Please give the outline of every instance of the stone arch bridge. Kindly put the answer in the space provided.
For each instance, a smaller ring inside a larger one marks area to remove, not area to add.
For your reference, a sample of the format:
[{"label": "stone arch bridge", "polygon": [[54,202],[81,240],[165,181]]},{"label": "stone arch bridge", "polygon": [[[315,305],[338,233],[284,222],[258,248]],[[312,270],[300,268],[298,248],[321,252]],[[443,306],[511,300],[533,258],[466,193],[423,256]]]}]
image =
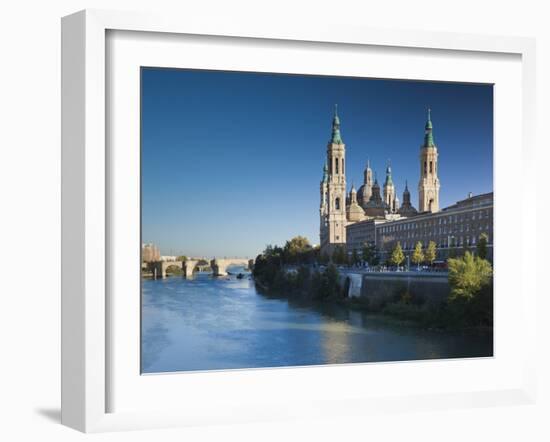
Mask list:
[{"label": "stone arch bridge", "polygon": [[201,258],[199,259],[189,259],[185,261],[157,261],[149,263],[149,267],[152,272],[155,279],[160,278],[166,278],[166,272],[169,267],[174,266],[180,268],[183,272],[184,277],[188,278],[192,277],[194,273],[208,267],[211,268],[214,276],[223,276],[227,275],[227,268],[233,265],[241,265],[248,269],[252,270],[254,261],[243,258],[227,258],[219,259],[215,258],[211,260]]}]

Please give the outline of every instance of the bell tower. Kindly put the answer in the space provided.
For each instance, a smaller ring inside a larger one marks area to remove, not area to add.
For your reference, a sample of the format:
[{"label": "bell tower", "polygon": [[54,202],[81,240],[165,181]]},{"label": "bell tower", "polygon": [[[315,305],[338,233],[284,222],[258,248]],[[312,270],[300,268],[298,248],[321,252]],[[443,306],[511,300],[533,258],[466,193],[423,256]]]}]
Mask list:
[{"label": "bell tower", "polygon": [[322,180],[320,184],[320,245],[327,243],[328,239],[328,167],[326,162],[323,168],[323,176]]},{"label": "bell tower", "polygon": [[335,245],[346,244],[346,186],[345,163],[345,145],[342,140],[340,130],[340,121],[337,110],[336,104],[334,114],[332,125],[332,135],[327,147],[328,181],[326,185],[327,194],[326,203],[326,231],[325,235],[321,234],[321,252],[331,254]]},{"label": "bell tower", "polygon": [[393,183],[392,176],[390,161],[388,160],[386,171],[386,178],[383,189],[384,201],[388,206],[390,208],[390,212],[395,212],[395,200],[396,196],[395,187]]},{"label": "bell tower", "polygon": [[440,183],[438,177],[438,154],[437,147],[434,142],[433,133],[433,128],[431,120],[431,111],[428,107],[427,121],[425,127],[425,131],[424,142],[420,150],[420,178],[418,186],[419,198],[419,212],[430,212],[434,213],[439,211],[439,195]]}]

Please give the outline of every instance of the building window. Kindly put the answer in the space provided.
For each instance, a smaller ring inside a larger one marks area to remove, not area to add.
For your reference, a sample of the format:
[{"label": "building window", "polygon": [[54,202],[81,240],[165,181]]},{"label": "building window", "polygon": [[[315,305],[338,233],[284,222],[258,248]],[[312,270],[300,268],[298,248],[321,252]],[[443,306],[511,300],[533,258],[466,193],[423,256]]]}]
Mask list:
[{"label": "building window", "polygon": [[430,161],[430,174],[434,173],[433,172],[433,163],[434,162]]},{"label": "building window", "polygon": [[337,157],[335,160],[335,164],[336,172],[334,173],[338,174],[339,172],[339,162]]},{"label": "building window", "polygon": [[342,158],[342,162],[341,166],[342,170],[342,174],[345,174],[344,162],[344,158]]},{"label": "building window", "polygon": [[427,173],[427,163],[428,162],[424,161],[424,175],[428,174]]},{"label": "building window", "polygon": [[[336,210],[340,210],[340,198],[336,198],[335,201],[335,208]],[[338,161],[337,159],[336,161]],[[337,162],[336,164],[338,164]]]}]

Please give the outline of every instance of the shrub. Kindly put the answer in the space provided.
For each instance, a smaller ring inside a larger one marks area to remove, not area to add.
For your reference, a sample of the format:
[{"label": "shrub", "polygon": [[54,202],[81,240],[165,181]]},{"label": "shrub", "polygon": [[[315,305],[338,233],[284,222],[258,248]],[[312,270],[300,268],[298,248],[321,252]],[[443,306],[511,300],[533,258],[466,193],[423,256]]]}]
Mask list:
[{"label": "shrub", "polygon": [[490,283],[492,279],[492,266],[488,261],[479,257],[475,257],[470,252],[466,252],[464,256],[459,258],[452,258],[448,260],[449,272],[449,280],[451,287],[451,300],[458,298],[462,298],[471,299],[486,285]]}]

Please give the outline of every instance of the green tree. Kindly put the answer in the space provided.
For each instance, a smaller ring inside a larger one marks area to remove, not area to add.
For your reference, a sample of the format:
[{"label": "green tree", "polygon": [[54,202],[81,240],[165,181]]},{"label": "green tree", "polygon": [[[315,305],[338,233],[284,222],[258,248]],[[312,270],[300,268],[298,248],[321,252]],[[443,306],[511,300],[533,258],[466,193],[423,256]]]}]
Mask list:
[{"label": "green tree", "polygon": [[461,298],[466,299],[472,299],[485,286],[491,283],[492,279],[492,267],[489,261],[476,256],[467,251],[464,256],[459,258],[452,258],[448,260],[449,270],[449,282],[451,286],[450,300]]},{"label": "green tree", "polygon": [[482,233],[479,238],[477,245],[477,256],[482,259],[486,259],[487,258],[487,254],[488,236],[486,233]]},{"label": "green tree", "polygon": [[376,252],[375,247],[374,245],[367,242],[365,242],[362,249],[362,259],[370,265],[373,265],[376,258]]},{"label": "green tree", "polygon": [[180,261],[185,262],[187,261],[187,256],[183,255],[176,257],[176,261]]},{"label": "green tree", "polygon": [[400,242],[397,242],[397,243],[392,252],[390,259],[390,263],[396,265],[394,266],[398,266],[404,261],[405,257]]},{"label": "green tree", "polygon": [[436,248],[436,243],[433,241],[429,241],[428,247],[425,253],[425,260],[431,264],[429,265],[432,265],[436,258],[437,253]]},{"label": "green tree", "polygon": [[307,238],[301,236],[297,236],[286,242],[284,249],[285,262],[290,263],[304,262],[311,251],[312,247]]},{"label": "green tree", "polygon": [[321,254],[320,247],[319,245],[315,245],[310,251],[310,262],[316,263],[320,262],[321,258]]},{"label": "green tree", "polygon": [[284,250],[280,247],[276,245],[267,245],[262,255],[266,258],[265,259],[271,262],[275,263],[279,265],[282,265],[283,261],[283,256]]},{"label": "green tree", "polygon": [[332,255],[332,259],[333,263],[342,265],[347,263],[347,257],[346,252],[343,246],[339,245],[335,247],[335,248]]},{"label": "green tree", "polygon": [[302,290],[306,288],[307,288],[308,285],[310,280],[311,273],[309,267],[305,266],[300,266],[298,269],[297,275],[296,276],[297,288]]},{"label": "green tree", "polygon": [[312,291],[315,299],[332,299],[341,298],[343,295],[339,282],[339,276],[338,271],[334,264],[330,263],[323,272],[314,272],[312,279]]},{"label": "green tree", "polygon": [[413,263],[417,264],[417,268],[418,270],[420,264],[424,261],[424,254],[422,248],[422,242],[418,241],[415,245],[415,246],[411,259]]}]

